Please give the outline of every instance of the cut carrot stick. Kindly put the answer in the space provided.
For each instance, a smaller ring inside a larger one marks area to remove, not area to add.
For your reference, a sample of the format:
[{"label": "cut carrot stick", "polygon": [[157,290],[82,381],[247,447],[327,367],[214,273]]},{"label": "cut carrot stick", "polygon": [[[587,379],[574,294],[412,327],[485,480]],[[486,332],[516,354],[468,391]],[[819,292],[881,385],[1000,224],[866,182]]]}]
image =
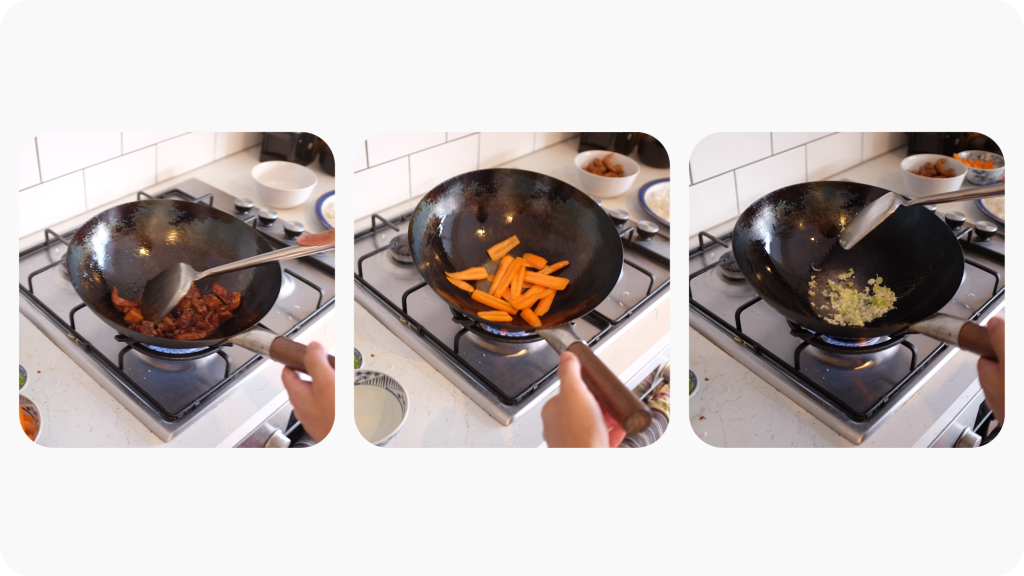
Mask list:
[{"label": "cut carrot stick", "polygon": [[511,295],[511,288],[506,288],[503,294],[502,293],[502,298],[511,304],[512,304],[514,300],[512,296]]},{"label": "cut carrot stick", "polygon": [[463,290],[472,293],[476,289],[471,285],[461,280],[456,279],[449,277],[448,280],[457,287]]},{"label": "cut carrot stick", "polygon": [[498,261],[512,249],[520,243],[518,238],[514,235],[508,239],[493,246],[487,250],[489,255],[493,261]]},{"label": "cut carrot stick", "polygon": [[529,324],[534,327],[541,327],[542,323],[535,313],[528,308],[526,308],[521,311],[521,315],[524,320]]},{"label": "cut carrot stick", "polygon": [[513,307],[518,310],[522,310],[528,308],[541,299],[546,297],[555,293],[555,289],[548,288],[541,292],[530,296],[523,296],[512,303]]},{"label": "cut carrot stick", "polygon": [[488,275],[486,278],[487,281],[493,283],[495,276],[493,275]]},{"label": "cut carrot stick", "polygon": [[471,298],[491,308],[505,312],[514,315],[518,312],[515,308],[506,302],[496,298],[480,290],[475,290],[472,294]]},{"label": "cut carrot stick", "polygon": [[543,315],[549,310],[551,305],[552,305],[555,294],[554,292],[540,300],[534,312],[538,317]]},{"label": "cut carrot stick", "polygon": [[499,280],[496,281],[496,285],[492,286],[495,290],[491,295],[497,297],[504,293],[505,289],[511,287],[511,282],[515,274],[516,262],[512,257],[507,257],[510,259],[510,263],[504,273]]},{"label": "cut carrot stick", "polygon": [[522,295],[522,286],[525,278],[526,270],[526,261],[522,258],[517,258],[518,266],[516,273],[511,282],[512,294],[515,299]]},{"label": "cut carrot stick", "polygon": [[530,268],[542,269],[547,265],[547,260],[545,259],[530,253],[526,253],[523,257],[526,261]]},{"label": "cut carrot stick", "polygon": [[488,275],[485,268],[481,267],[474,267],[466,270],[454,273],[447,273],[445,274],[451,278],[462,280],[481,280],[486,279]]},{"label": "cut carrot stick", "polygon": [[487,311],[477,313],[480,317],[486,320],[500,322],[512,322],[512,316],[505,312],[495,311],[493,312]]},{"label": "cut carrot stick", "polygon": [[562,261],[557,263],[549,265],[543,268],[537,272],[537,274],[548,275],[569,265],[569,261]]},{"label": "cut carrot stick", "polygon": [[513,298],[513,300],[517,300],[524,297],[528,297],[538,293],[542,292],[548,288],[540,286],[533,286],[519,297],[517,298]]},{"label": "cut carrot stick", "polygon": [[568,278],[555,277],[532,272],[525,272],[525,279],[533,284],[555,289],[558,290],[564,290],[567,286],[569,282]]},{"label": "cut carrot stick", "polygon": [[498,269],[494,276],[495,278],[488,293],[496,296],[501,293],[496,293],[499,286],[503,283],[504,277],[514,260],[511,256],[506,256],[501,258],[500,264]]}]

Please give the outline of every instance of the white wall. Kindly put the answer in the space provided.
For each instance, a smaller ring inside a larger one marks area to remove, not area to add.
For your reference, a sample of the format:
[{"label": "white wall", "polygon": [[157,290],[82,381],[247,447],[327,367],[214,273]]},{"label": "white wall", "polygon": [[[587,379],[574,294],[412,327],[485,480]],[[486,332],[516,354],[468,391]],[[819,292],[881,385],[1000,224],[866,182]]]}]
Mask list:
[{"label": "white wall", "polygon": [[574,137],[579,133],[559,132],[516,132],[510,133],[434,132],[430,133],[385,133],[370,137],[356,153],[354,161],[354,216],[357,220],[373,213],[428,192],[435,186],[451,177],[473,170],[491,168],[514,159]]},{"label": "white wall", "polygon": [[22,152],[19,167],[19,236],[22,237],[196,168],[262,142],[262,133],[226,132],[67,132],[41,134],[28,142]]},{"label": "white wall", "polygon": [[848,132],[844,133],[812,132],[765,132],[761,133],[717,133],[703,139],[695,148],[690,158],[689,219],[689,236],[736,217],[748,206],[763,195],[792,184],[823,180],[870,159],[907,144],[906,133],[890,132]]}]

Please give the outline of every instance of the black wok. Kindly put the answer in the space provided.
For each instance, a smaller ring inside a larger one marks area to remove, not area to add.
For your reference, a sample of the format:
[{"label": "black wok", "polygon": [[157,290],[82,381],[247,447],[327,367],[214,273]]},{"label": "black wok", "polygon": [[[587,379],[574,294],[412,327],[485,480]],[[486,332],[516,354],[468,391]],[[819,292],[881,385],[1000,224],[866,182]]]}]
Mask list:
[{"label": "black wok", "polygon": [[[615,226],[605,212],[585,194],[562,181],[536,173],[511,168],[475,171],[452,178],[438,185],[425,196],[413,213],[409,229],[409,241],[414,262],[431,288],[453,307],[482,323],[516,331],[537,332],[560,353],[568,348],[580,358],[585,380],[600,403],[629,432],[645,428],[650,421],[650,413],[573,333],[569,322],[590,312],[606,298],[620,277],[623,260],[622,244]],[[521,243],[511,254],[519,256],[528,251],[554,262],[568,260],[571,264],[555,274],[569,279],[568,289],[558,292],[549,312],[541,318],[545,327],[535,330],[518,315],[509,323],[488,322],[478,317],[477,312],[489,309],[449,282],[444,274],[484,265],[492,275],[499,264],[490,260],[486,249],[512,236],[517,235]]]},{"label": "black wok", "polygon": [[[945,223],[922,206],[901,207],[849,251],[838,245],[838,236],[843,226],[865,206],[889,191],[877,187],[851,182],[813,182],[786,187],[766,195],[747,208],[737,221],[733,236],[733,251],[738,265],[744,276],[763,300],[795,323],[819,333],[840,338],[856,339],[895,335],[908,331],[925,333],[993,358],[985,330],[976,325],[937,314],[955,295],[964,277],[964,257],[958,240]],[[893,290],[897,298],[895,309],[863,326],[835,326],[824,321],[811,305],[819,307],[826,302],[824,290],[819,289],[813,297],[808,295],[810,277],[831,278],[851,268],[856,272],[855,288],[862,289],[869,278],[881,275],[884,284]]]}]

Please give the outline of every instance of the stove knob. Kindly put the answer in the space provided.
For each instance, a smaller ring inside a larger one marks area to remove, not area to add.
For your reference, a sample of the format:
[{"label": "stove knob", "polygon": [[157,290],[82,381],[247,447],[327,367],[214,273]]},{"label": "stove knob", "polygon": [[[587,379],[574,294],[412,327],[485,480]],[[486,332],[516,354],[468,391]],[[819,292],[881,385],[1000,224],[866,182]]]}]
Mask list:
[{"label": "stove knob", "polygon": [[954,445],[955,448],[973,448],[978,447],[981,443],[982,438],[969,427],[966,427]]},{"label": "stove knob", "polygon": [[659,231],[659,227],[652,222],[644,220],[638,223],[637,231],[641,241],[646,241],[651,239]]},{"label": "stove knob", "polygon": [[254,206],[253,200],[246,198],[239,198],[234,201],[234,205],[237,213],[242,214],[247,214]]},{"label": "stove knob", "polygon": [[275,430],[265,444],[263,448],[288,448],[292,441],[280,430]]},{"label": "stove knob", "polygon": [[609,211],[608,212],[609,216],[617,227],[623,226],[628,220],[630,215],[627,211],[620,209],[614,209]]},{"label": "stove knob", "polygon": [[286,237],[290,239],[294,239],[301,235],[304,231],[304,226],[301,222],[297,221],[287,221],[284,225],[284,229]]},{"label": "stove knob", "polygon": [[998,227],[993,223],[989,221],[978,221],[975,226],[975,231],[980,241],[987,241],[998,231]]},{"label": "stove knob", "polygon": [[951,229],[956,230],[962,227],[967,218],[964,213],[957,211],[950,211],[945,213],[945,220]]},{"label": "stove knob", "polygon": [[262,209],[258,211],[258,217],[260,225],[266,227],[272,227],[275,223],[278,217],[276,210],[268,209]]},{"label": "stove knob", "polygon": [[929,205],[924,205],[924,208],[931,212],[931,213],[935,214],[937,209],[937,205],[933,204],[927,204]]}]

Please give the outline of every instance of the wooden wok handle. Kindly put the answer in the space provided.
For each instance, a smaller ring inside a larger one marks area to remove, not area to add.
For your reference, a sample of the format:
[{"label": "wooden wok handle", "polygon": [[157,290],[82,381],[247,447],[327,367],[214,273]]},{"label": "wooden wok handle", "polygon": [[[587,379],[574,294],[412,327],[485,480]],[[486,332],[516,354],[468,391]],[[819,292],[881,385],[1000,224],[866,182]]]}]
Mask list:
[{"label": "wooden wok handle", "polygon": [[974,323],[968,322],[963,325],[958,337],[959,348],[978,354],[983,357],[998,361],[998,356],[992,345],[990,337],[986,328]]},{"label": "wooden wok handle", "polygon": [[618,378],[593,352],[585,343],[578,341],[568,346],[567,350],[576,355],[580,359],[583,379],[599,403],[627,433],[638,433],[648,428],[652,416],[650,411]]},{"label": "wooden wok handle", "polygon": [[[308,374],[304,362],[307,346],[289,339],[282,337],[277,337],[271,344],[269,351],[270,358],[285,365]],[[332,355],[328,355],[328,361],[333,369],[335,365],[335,357]]]}]

